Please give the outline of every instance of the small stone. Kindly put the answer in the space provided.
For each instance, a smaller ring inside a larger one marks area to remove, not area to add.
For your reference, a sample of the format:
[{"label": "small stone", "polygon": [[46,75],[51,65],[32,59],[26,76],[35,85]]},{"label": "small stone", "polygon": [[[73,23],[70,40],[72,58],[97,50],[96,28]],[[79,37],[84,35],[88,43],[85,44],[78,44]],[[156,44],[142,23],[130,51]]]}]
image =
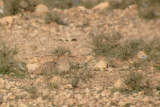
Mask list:
[{"label": "small stone", "polygon": [[47,6],[43,4],[40,4],[36,6],[35,11],[38,15],[44,15],[47,11],[48,13],[48,7]]},{"label": "small stone", "polygon": [[0,83],[2,84],[6,81],[5,80],[4,81],[1,77],[0,79]]},{"label": "small stone", "polygon": [[94,57],[90,55],[88,57],[87,55],[85,62],[89,62],[95,59],[94,58]]},{"label": "small stone", "polygon": [[7,17],[3,17],[0,21],[1,24],[4,25],[11,25],[13,22],[14,18],[11,16],[5,16]]},{"label": "small stone", "polygon": [[90,101],[89,103],[89,107],[95,107],[95,102],[94,101]]},{"label": "small stone", "polygon": [[29,63],[28,65],[27,63],[27,68],[29,72],[33,71],[37,68],[37,64],[35,63]]},{"label": "small stone", "polygon": [[27,105],[21,102],[18,104],[18,107],[29,107]]},{"label": "small stone", "polygon": [[8,89],[12,88],[10,87],[12,86],[8,83],[9,84],[6,84],[5,88]]},{"label": "small stone", "polygon": [[42,97],[38,97],[37,100],[38,103],[41,103],[43,101]]},{"label": "small stone", "polygon": [[9,95],[8,99],[13,100],[17,99],[16,98],[16,96],[12,96],[14,95],[10,96]]},{"label": "small stone", "polygon": [[10,105],[8,103],[4,102],[0,105],[2,107],[10,107]]},{"label": "small stone", "polygon": [[137,55],[138,58],[141,59],[145,60],[147,57],[146,53],[142,51],[139,51]]},{"label": "small stone", "polygon": [[94,97],[97,99],[101,98],[100,97],[100,95],[98,94]]},{"label": "small stone", "polygon": [[129,7],[130,10],[137,11],[138,10],[138,6],[135,4],[131,5]]},{"label": "small stone", "polygon": [[116,97],[120,97],[121,93],[120,95],[120,92],[115,92],[114,95],[115,99]]},{"label": "small stone", "polygon": [[81,99],[79,103],[81,105],[86,103],[88,101],[85,99]]},{"label": "small stone", "polygon": [[100,94],[104,97],[105,96],[110,97],[111,95],[111,91],[105,90]]},{"label": "small stone", "polygon": [[109,100],[108,99],[107,104],[106,106],[109,107],[111,106],[111,101]]},{"label": "small stone", "polygon": [[152,100],[148,97],[144,97],[143,100],[143,101],[147,103],[151,101]]},{"label": "small stone", "polygon": [[155,93],[156,96],[160,96],[160,92],[158,91],[156,92]]},{"label": "small stone", "polygon": [[82,95],[78,94],[76,94],[75,97],[76,98],[79,100],[83,99]]},{"label": "small stone", "polygon": [[128,103],[124,101],[120,101],[119,104],[119,106],[125,107],[124,106]]},{"label": "small stone", "polygon": [[108,68],[108,64],[106,60],[107,59],[101,59],[95,64],[94,69],[94,70],[98,70],[103,71],[107,69]]},{"label": "small stone", "polygon": [[117,89],[121,89],[126,87],[122,80],[123,79],[119,79],[114,83],[113,87]]},{"label": "small stone", "polygon": [[146,92],[142,91],[137,94],[140,96],[144,95],[144,93]]},{"label": "small stone", "polygon": [[82,6],[78,6],[77,8],[82,12],[88,11],[88,9]]},{"label": "small stone", "polygon": [[73,105],[75,102],[75,100],[71,98],[68,98],[70,99],[66,99],[68,100],[66,101],[68,105]]},{"label": "small stone", "polygon": [[3,99],[3,101],[7,101],[8,100],[8,96],[4,96]]},{"label": "small stone", "polygon": [[43,76],[40,76],[40,77],[36,79],[37,84],[38,83],[42,83],[43,81]]},{"label": "small stone", "polygon": [[108,90],[113,90],[115,88],[113,87],[108,87]]},{"label": "small stone", "polygon": [[86,95],[89,95],[90,93],[90,91],[87,87],[85,90]]}]

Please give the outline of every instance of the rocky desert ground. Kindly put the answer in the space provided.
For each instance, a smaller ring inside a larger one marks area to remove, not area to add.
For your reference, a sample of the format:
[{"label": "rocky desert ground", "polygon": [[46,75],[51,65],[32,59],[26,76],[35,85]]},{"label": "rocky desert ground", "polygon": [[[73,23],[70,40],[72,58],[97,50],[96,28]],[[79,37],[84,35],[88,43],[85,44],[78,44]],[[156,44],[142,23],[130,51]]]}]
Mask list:
[{"label": "rocky desert ground", "polygon": [[[160,48],[159,50],[160,42],[160,19],[147,20],[142,18],[138,15],[137,5],[132,5],[124,9],[116,9],[109,11],[108,7],[110,2],[103,2],[90,9],[88,9],[82,6],[78,6],[67,9],[56,9],[58,8],[48,9],[47,5],[39,4],[37,5],[34,12],[24,12],[22,14],[7,16],[0,18],[0,38],[2,45],[0,49],[0,72],[4,72],[0,76],[0,107],[160,107]],[[112,46],[117,47],[117,43],[123,44],[126,40],[137,40],[142,39],[145,43],[149,43],[156,38],[154,49],[148,50],[150,51],[157,50],[149,54],[143,50],[136,51],[133,46],[125,48],[133,51],[128,51],[125,53],[135,52],[134,57],[126,60],[119,60],[120,56],[110,59],[111,55],[120,52],[115,50],[113,53],[107,54],[109,51],[97,50],[104,46],[101,43],[104,42],[104,44],[111,43]],[[112,40],[114,38],[104,39],[103,37],[101,42],[96,42],[100,39],[94,39],[94,37],[101,37],[101,35],[117,37],[116,41]],[[14,72],[7,71],[6,67],[10,68],[10,67],[14,68],[12,64],[15,60],[19,69],[14,70]],[[11,51],[16,48],[18,52],[13,59],[11,56],[15,54]],[[118,35],[123,35],[123,38],[119,41]],[[94,47],[96,43],[101,45],[97,48]],[[143,86],[139,85],[142,81]],[[139,68],[139,64],[143,69]]]}]

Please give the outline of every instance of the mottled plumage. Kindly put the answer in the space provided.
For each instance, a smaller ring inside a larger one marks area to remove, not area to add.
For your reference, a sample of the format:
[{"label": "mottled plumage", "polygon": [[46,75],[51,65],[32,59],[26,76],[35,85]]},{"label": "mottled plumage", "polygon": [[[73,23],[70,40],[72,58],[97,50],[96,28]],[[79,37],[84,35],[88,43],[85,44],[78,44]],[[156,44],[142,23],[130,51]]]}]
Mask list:
[{"label": "mottled plumage", "polygon": [[57,61],[55,61],[47,62],[43,64],[33,72],[36,74],[42,74],[53,73],[60,72],[60,73],[69,71],[70,69],[70,63],[68,57],[61,60]]}]

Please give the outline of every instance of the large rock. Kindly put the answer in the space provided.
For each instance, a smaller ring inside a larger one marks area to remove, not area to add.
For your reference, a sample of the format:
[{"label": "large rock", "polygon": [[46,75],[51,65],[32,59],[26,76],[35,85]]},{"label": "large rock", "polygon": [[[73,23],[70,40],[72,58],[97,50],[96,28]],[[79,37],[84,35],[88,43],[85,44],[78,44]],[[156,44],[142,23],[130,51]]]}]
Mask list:
[{"label": "large rock", "polygon": [[36,6],[35,11],[38,15],[43,15],[50,10],[48,8],[47,6],[43,4],[40,4]]},{"label": "large rock", "polygon": [[99,4],[92,8],[92,10],[97,11],[102,11],[108,8],[109,6],[109,2],[103,2]]}]

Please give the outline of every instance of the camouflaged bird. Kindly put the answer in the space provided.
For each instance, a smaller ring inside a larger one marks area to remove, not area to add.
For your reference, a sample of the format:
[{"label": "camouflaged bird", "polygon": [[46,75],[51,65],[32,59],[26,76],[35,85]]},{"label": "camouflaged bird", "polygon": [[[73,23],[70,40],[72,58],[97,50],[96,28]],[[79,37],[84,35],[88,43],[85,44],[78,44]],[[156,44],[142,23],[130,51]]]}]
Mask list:
[{"label": "camouflaged bird", "polygon": [[39,67],[32,73],[37,74],[51,74],[54,73],[52,74],[57,73],[64,73],[69,71],[70,69],[70,62],[68,57],[65,57],[64,59],[57,61],[55,61],[47,62],[43,64]]}]

